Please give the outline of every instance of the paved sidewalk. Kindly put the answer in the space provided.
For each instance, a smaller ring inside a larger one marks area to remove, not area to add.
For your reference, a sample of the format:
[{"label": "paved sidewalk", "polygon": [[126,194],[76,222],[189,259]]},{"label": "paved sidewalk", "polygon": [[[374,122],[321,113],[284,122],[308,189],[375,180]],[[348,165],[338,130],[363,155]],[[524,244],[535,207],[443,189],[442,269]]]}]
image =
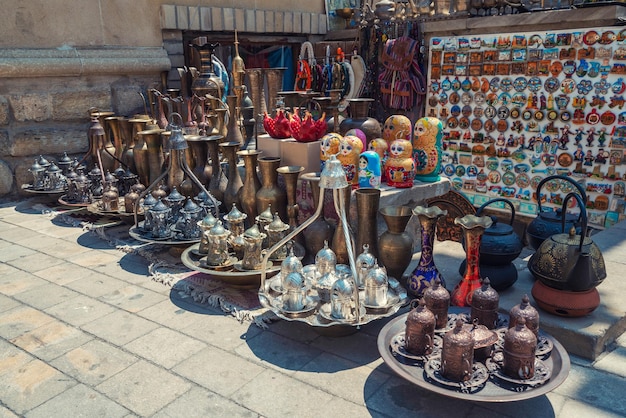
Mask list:
[{"label": "paved sidewalk", "polygon": [[169,288],[148,278],[145,259],[118,251],[90,232],[53,222],[50,217],[25,208],[29,205],[6,203],[0,206],[0,418],[17,416],[36,417],[126,417],[143,416],[166,417],[412,417],[617,417],[626,415],[626,336],[619,338],[613,350],[593,362],[571,356],[572,369],[567,380],[553,392],[530,400],[497,404],[469,402],[441,396],[422,389],[397,376],[381,361],[376,344],[378,333],[387,320],[375,321],[350,337],[326,338],[303,324],[278,321],[263,330],[250,323],[242,323],[218,310],[203,309],[179,299]]}]

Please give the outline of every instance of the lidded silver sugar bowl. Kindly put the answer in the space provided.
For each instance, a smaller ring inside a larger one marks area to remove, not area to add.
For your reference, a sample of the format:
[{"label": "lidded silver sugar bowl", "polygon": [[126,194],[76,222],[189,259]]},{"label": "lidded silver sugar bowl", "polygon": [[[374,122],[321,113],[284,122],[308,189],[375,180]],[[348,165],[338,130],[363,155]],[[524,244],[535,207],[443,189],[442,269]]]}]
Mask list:
[{"label": "lidded silver sugar bowl", "polygon": [[373,254],[369,252],[369,245],[364,243],[363,247],[363,251],[356,259],[355,263],[357,271],[357,284],[361,289],[365,284],[365,279],[368,273],[374,266],[376,262],[376,258]]},{"label": "lidded silver sugar bowl", "polygon": [[385,268],[380,266],[376,263],[369,269],[364,280],[365,293],[364,300],[364,304],[368,307],[382,308],[388,306],[388,290],[389,286],[388,279]]},{"label": "lidded silver sugar bowl", "polygon": [[354,296],[357,290],[349,267],[344,265],[338,265],[336,270],[337,272],[337,279],[332,285],[330,294],[331,312],[331,316],[336,319],[346,321],[353,321],[357,319],[357,311],[356,300]]}]

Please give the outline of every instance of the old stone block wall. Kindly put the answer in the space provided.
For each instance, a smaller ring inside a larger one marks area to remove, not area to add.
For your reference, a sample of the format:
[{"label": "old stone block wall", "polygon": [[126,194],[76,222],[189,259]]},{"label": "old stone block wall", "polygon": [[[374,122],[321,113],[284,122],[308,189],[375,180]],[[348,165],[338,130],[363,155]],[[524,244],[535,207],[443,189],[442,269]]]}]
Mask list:
[{"label": "old stone block wall", "polygon": [[0,79],[0,196],[21,191],[21,185],[31,183],[31,176],[28,170],[36,158],[40,155],[59,159],[65,151],[71,156],[79,158],[87,151],[88,145],[87,135],[89,124],[88,108],[94,107],[103,110],[111,110],[122,117],[144,112],[143,100],[139,92],[145,92],[147,88],[154,86],[158,78],[146,76],[91,76],[82,78],[67,78],[57,77],[30,79]]}]

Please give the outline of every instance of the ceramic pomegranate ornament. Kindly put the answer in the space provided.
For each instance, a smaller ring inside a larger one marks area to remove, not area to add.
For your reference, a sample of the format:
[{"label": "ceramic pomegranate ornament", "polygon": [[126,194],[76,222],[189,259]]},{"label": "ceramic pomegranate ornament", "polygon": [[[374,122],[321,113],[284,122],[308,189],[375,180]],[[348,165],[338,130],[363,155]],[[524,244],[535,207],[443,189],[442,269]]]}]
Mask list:
[{"label": "ceramic pomegranate ornament", "polygon": [[290,122],[287,112],[282,109],[277,109],[276,115],[273,119],[267,112],[264,112],[263,126],[268,134],[273,138],[278,139],[283,139],[291,137],[291,133]]},{"label": "ceramic pomegranate ornament", "polygon": [[302,119],[296,111],[293,115],[288,115],[291,134],[291,136],[299,142],[312,142],[321,138],[327,130],[327,124],[325,120],[325,112],[317,121],[313,118],[311,113],[307,111]]},{"label": "ceramic pomegranate ornament", "polygon": [[339,151],[337,158],[341,163],[346,174],[347,180],[353,187],[358,187],[358,174],[359,158],[363,149],[361,139],[355,136],[346,135],[340,142]]},{"label": "ceramic pomegranate ornament", "polygon": [[396,139],[391,143],[389,151],[389,157],[385,165],[385,171],[387,178],[387,185],[398,188],[408,188],[413,186],[415,171],[415,167],[412,155],[413,149],[410,141],[403,139]]},{"label": "ceramic pomegranate ornament", "polygon": [[331,155],[338,155],[340,142],[343,138],[343,136],[337,133],[332,132],[323,136],[320,143],[320,153],[321,167],[321,171],[323,171],[325,163],[329,159]]},{"label": "ceramic pomegranate ornament", "polygon": [[382,138],[389,143],[396,139],[405,139],[411,141],[411,137],[413,130],[413,126],[411,120],[407,116],[401,115],[391,115],[386,120],[383,126]]},{"label": "ceramic pomegranate ornament", "polygon": [[442,152],[443,123],[438,118],[430,117],[425,117],[420,119],[415,123],[413,135],[413,157],[415,164],[415,180],[426,182],[434,182],[440,179],[439,173],[441,168]]}]

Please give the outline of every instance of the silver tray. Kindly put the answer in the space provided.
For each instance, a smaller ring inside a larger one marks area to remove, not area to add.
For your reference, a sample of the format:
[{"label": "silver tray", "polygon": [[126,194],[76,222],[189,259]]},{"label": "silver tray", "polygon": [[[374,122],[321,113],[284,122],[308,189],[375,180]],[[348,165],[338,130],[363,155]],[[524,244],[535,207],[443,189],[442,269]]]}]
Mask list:
[{"label": "silver tray", "polygon": [[[186,248],[181,255],[181,262],[187,267],[192,270],[208,274],[213,278],[221,281],[234,287],[253,288],[259,288],[262,270],[245,271],[233,270],[227,271],[222,271],[211,269],[199,260],[204,256],[198,254],[199,243]],[[280,271],[280,265],[269,268],[266,271],[269,278]]]},{"label": "silver tray", "polygon": [[[544,333],[541,334],[551,340],[554,347],[548,357],[541,360],[552,371],[550,379],[540,386],[528,386],[508,387],[493,379],[489,379],[481,390],[470,393],[466,393],[431,382],[427,379],[423,365],[413,362],[405,362],[400,358],[394,356],[392,345],[394,337],[404,331],[408,313],[393,319],[382,328],[378,337],[378,348],[384,362],[399,376],[420,387],[439,394],[455,398],[479,402],[502,402],[523,400],[540,396],[551,391],[563,383],[569,373],[570,367],[569,357],[563,346],[556,340]],[[450,306],[449,313],[456,314],[465,312],[469,310]]]}]

